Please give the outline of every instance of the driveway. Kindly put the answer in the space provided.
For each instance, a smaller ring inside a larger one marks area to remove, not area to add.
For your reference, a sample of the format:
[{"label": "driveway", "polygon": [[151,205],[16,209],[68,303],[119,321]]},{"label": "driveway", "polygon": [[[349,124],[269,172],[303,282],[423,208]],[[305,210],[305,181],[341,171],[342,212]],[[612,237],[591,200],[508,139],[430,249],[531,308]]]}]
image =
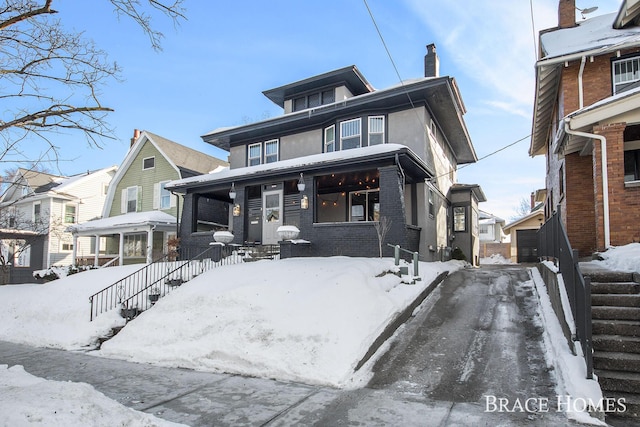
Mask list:
[{"label": "driveway", "polygon": [[[489,266],[475,269],[466,269],[450,275],[425,301],[418,312],[396,334],[386,353],[374,365],[374,375],[367,387],[355,390],[345,390],[221,374],[213,374],[149,366],[61,351],[35,348],[0,342],[0,364],[22,364],[29,373],[49,379],[87,382],[109,397],[126,405],[169,420],[195,426],[317,425],[330,426],[348,425],[387,426],[457,426],[480,425],[529,426],[568,425],[566,415],[556,412],[552,402],[555,398],[553,374],[546,367],[540,327],[535,321],[537,300],[526,268],[518,266]],[[510,410],[517,401],[529,400],[529,408],[534,411],[500,412],[487,405],[492,396],[509,402]],[[534,402],[550,401],[549,408],[534,408]]]}]

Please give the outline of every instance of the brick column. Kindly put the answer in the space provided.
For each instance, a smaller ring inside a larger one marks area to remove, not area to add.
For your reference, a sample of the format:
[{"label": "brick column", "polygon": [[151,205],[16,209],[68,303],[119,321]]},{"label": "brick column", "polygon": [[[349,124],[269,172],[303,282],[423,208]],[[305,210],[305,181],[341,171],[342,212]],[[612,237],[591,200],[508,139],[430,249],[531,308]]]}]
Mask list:
[{"label": "brick column", "polygon": [[[609,207],[610,237],[612,246],[621,243],[615,243],[625,241],[626,235],[625,225],[629,223],[628,218],[625,218],[624,199],[623,195],[624,185],[624,131],[627,123],[616,123],[594,127],[594,133],[606,137],[607,170]],[[602,153],[600,141],[594,139],[593,160],[594,192],[595,196],[596,240],[597,250],[605,250],[605,236],[603,190],[602,161]]]}]

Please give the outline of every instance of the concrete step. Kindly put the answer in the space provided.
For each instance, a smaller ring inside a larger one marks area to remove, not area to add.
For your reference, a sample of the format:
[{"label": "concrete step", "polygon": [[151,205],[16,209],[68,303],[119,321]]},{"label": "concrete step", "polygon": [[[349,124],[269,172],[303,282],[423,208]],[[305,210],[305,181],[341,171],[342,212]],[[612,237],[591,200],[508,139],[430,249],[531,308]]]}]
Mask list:
[{"label": "concrete step", "polygon": [[640,294],[640,283],[629,281],[627,282],[591,282],[591,291],[592,295],[597,294]]},{"label": "concrete step", "polygon": [[618,272],[606,270],[592,270],[581,265],[581,269],[583,276],[590,277],[592,282],[633,282],[636,276],[632,273],[628,272]]},{"label": "concrete step", "polygon": [[[640,395],[631,393],[609,392],[603,392],[603,398],[612,399],[616,402],[616,411],[608,414],[605,420],[608,424],[610,420],[618,418],[624,419],[633,418],[639,419],[638,422],[640,425]],[[625,425],[630,425],[624,422],[618,423],[613,421],[609,424],[614,426]],[[624,405],[624,409],[621,405],[620,404]]]},{"label": "concrete step", "polygon": [[605,370],[596,369],[596,373],[598,377],[598,381],[604,394],[605,391],[629,393],[636,394],[640,388],[640,373],[636,372],[625,372]]},{"label": "concrete step", "polygon": [[[598,370],[637,373],[640,375],[640,354],[635,353],[615,352],[595,351],[593,354],[593,359],[594,369]],[[632,391],[640,391],[640,387],[638,389]]]},{"label": "concrete step", "polygon": [[596,306],[592,306],[592,319],[613,320],[631,320],[640,321],[640,307],[618,307]]},{"label": "concrete step", "polygon": [[640,336],[609,335],[592,334],[593,349],[595,350],[613,352],[620,352],[640,354]]},{"label": "concrete step", "polygon": [[616,335],[633,336],[637,337],[640,336],[640,321],[624,320],[607,320],[593,319],[592,324],[592,335]]},{"label": "concrete step", "polygon": [[640,294],[592,294],[592,306],[607,306],[630,307],[640,307]]}]

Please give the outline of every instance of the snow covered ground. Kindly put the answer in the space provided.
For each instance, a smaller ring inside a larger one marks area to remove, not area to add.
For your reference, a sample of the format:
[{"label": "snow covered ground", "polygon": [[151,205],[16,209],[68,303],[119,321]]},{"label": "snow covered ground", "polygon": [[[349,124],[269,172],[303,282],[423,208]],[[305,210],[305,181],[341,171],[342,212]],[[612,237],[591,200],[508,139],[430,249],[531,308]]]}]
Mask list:
[{"label": "snow covered ground", "polygon": [[506,264],[513,264],[513,262],[509,259],[504,258],[502,255],[498,254],[493,254],[488,257],[481,258],[480,260],[480,264],[483,265]]},{"label": "snow covered ground", "polygon": [[[396,270],[393,260],[335,257],[319,259],[293,259],[274,262],[266,261],[222,267],[201,275],[161,300],[93,354],[169,366],[181,366],[200,370],[221,371],[345,387],[356,387],[365,383],[369,374],[366,369],[354,377],[353,368],[388,322],[443,270],[453,271],[464,266],[460,262],[420,263],[421,281],[411,284],[393,274],[383,274]],[[128,274],[138,267],[127,266],[83,272],[43,285],[13,285],[0,287],[0,339],[24,344],[73,350],[93,345],[97,337],[122,322],[116,311],[100,316],[97,321],[89,322],[88,296]],[[31,376],[18,367],[0,366],[0,412],[6,420],[43,419],[47,425],[85,425],[87,420],[105,419],[105,425],[170,425],[145,414],[141,414],[111,401],[88,385],[47,381]],[[560,390],[575,396],[597,397],[598,393],[573,364],[568,346],[556,346],[564,340],[546,301],[543,285],[534,273],[534,281],[541,296],[542,321],[546,324],[548,353],[551,363],[567,366],[562,372]],[[597,262],[640,270],[640,243],[608,251],[605,261]],[[46,406],[32,403],[46,401]]]},{"label": "snow covered ground", "polygon": [[640,243],[632,243],[627,245],[612,248],[599,254],[602,260],[596,260],[585,263],[593,266],[597,266],[612,270],[623,272],[635,272],[640,273]]}]

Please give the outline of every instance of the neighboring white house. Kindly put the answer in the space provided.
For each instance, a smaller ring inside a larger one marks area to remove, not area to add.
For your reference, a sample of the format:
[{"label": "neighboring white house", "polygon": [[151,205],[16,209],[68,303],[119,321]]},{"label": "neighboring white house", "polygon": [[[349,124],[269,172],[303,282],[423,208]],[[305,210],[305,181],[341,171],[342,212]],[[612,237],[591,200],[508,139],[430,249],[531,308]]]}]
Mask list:
[{"label": "neighboring white house", "polygon": [[479,238],[481,243],[500,243],[505,241],[506,237],[503,232],[503,228],[507,222],[503,219],[486,212],[479,210]]},{"label": "neighboring white house", "polygon": [[[0,200],[0,228],[14,230],[28,230],[46,236],[44,246],[42,266],[46,268],[56,265],[73,265],[74,242],[71,233],[67,231],[68,227],[79,222],[84,222],[101,216],[109,184],[116,172],[117,166],[110,167],[67,177],[19,168]],[[79,253],[92,253],[91,238],[79,239],[75,250]]]}]

